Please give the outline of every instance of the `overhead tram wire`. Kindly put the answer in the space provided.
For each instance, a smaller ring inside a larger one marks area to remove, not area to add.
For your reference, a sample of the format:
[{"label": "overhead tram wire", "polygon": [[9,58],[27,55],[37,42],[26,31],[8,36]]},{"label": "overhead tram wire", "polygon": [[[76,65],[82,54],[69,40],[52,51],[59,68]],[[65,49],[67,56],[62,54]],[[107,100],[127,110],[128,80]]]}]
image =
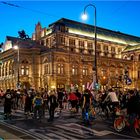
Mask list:
[{"label": "overhead tram wire", "polygon": [[36,10],[28,8],[21,6],[13,4],[8,2],[2,1],[0,1],[0,3],[10,6],[18,8],[20,8],[34,12],[42,14],[53,17],[60,18],[60,16],[53,15],[48,13]]}]

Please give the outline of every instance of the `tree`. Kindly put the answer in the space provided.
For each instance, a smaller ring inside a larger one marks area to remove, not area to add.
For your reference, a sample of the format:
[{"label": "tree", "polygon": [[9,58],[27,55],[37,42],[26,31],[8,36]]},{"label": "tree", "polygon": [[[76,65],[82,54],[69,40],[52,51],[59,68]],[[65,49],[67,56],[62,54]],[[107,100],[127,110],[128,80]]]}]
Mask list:
[{"label": "tree", "polygon": [[22,39],[29,39],[29,37],[25,32],[24,30],[20,30],[22,31],[18,31],[19,37]]}]

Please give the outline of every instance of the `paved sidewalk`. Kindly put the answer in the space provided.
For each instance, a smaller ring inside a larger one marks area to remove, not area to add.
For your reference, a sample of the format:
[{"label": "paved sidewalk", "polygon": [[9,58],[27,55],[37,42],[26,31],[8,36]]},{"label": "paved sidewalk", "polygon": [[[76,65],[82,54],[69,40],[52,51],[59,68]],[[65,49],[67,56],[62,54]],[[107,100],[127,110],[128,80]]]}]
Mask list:
[{"label": "paved sidewalk", "polygon": [[2,139],[6,140],[10,139],[8,140],[16,140],[14,139],[22,140],[22,139],[11,133],[10,133],[7,131],[0,128],[0,140]]}]

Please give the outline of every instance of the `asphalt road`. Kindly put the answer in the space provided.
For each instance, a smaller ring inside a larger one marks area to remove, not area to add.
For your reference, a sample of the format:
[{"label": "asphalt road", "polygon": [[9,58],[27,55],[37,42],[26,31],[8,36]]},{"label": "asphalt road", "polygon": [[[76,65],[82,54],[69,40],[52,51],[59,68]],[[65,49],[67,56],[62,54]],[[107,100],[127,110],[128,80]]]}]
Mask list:
[{"label": "asphalt road", "polygon": [[[53,122],[49,122],[47,121],[48,117],[48,113],[47,112],[45,118],[40,121],[32,119],[33,118],[26,119],[23,113],[24,112],[20,110],[13,114],[12,120],[4,120],[2,114],[0,116],[0,128],[8,132],[9,133],[13,134],[21,139],[65,139],[63,140],[70,139],[74,140],[81,139],[140,139],[132,130],[127,130],[127,129],[121,133],[117,133],[113,128],[112,122],[110,121],[103,121],[99,119],[95,119],[91,125],[86,125],[82,122],[80,114],[72,114],[71,115],[69,111],[63,111],[61,116],[55,116],[55,118]],[[1,111],[2,113],[2,109],[1,107]]]}]

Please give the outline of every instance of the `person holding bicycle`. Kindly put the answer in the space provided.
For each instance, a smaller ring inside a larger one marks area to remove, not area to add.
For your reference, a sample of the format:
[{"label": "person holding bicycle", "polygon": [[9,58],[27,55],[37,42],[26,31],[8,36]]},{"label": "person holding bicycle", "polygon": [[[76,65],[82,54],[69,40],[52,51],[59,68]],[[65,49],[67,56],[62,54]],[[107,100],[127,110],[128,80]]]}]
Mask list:
[{"label": "person holding bicycle", "polygon": [[[92,99],[90,91],[87,89],[86,89],[83,94],[82,99],[82,118],[85,120],[86,114],[87,116],[90,109],[92,100]],[[86,120],[88,121],[90,120]],[[89,118],[86,118],[87,119]]]}]

